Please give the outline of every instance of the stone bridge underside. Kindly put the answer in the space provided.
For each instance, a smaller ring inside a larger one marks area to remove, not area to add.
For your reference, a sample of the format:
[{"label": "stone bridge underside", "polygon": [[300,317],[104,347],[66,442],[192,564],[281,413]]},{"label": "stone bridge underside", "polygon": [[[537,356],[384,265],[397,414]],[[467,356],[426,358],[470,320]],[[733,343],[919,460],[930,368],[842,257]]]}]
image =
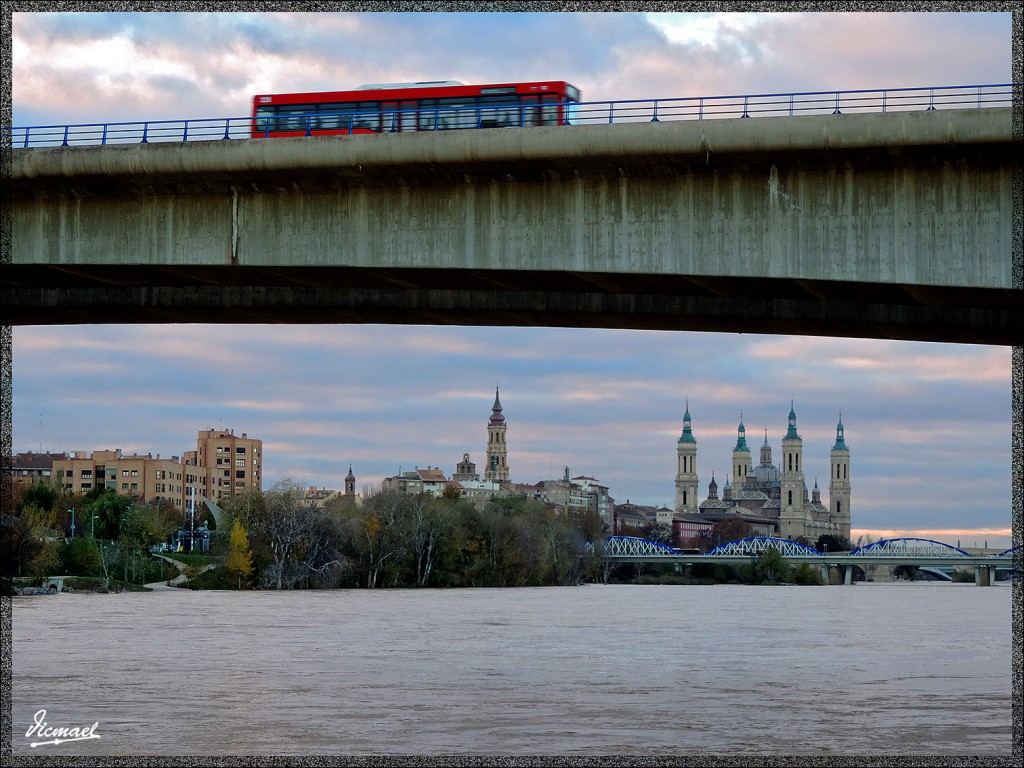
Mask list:
[{"label": "stone bridge underside", "polygon": [[1015,210],[1009,109],[972,110],[366,136],[18,150],[11,155],[9,260],[3,265],[3,324],[183,322],[244,323],[293,322],[518,325],[726,331],[1011,344],[1024,337],[1022,290],[1011,247],[1020,236]]}]

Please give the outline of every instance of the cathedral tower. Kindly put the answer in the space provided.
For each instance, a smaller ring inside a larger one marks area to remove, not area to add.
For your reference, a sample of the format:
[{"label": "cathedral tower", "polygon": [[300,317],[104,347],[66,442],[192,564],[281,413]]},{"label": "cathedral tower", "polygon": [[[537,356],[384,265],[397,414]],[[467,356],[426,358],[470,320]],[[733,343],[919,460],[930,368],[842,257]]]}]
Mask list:
[{"label": "cathedral tower", "polygon": [[804,518],[804,492],[805,486],[802,462],[802,440],[796,430],[796,415],[791,402],[791,408],[788,419],[788,430],[782,441],[782,453],[780,471],[780,484],[781,488],[780,505],[779,531],[781,538],[792,539],[805,534]]},{"label": "cathedral tower", "polygon": [[676,511],[682,513],[697,514],[699,501],[697,497],[698,479],[695,467],[697,445],[691,429],[691,417],[687,406],[683,419],[683,431],[677,442],[677,453],[678,465],[675,483],[676,487],[675,504]]},{"label": "cathedral tower", "polygon": [[829,485],[829,512],[830,522],[839,526],[839,531],[842,536],[849,540],[851,532],[851,522],[850,505],[851,487],[849,478],[850,458],[850,453],[844,438],[844,427],[840,417],[836,430],[836,441],[830,452],[831,466],[831,477]]},{"label": "cathedral tower", "polygon": [[486,463],[485,479],[494,482],[506,482],[509,478],[509,468],[507,464],[507,451],[506,434],[507,426],[503,415],[497,388],[496,395],[487,429],[488,439],[486,454]]},{"label": "cathedral tower", "polygon": [[745,429],[741,416],[741,420],[738,427],[737,443],[733,451],[733,457],[732,488],[735,490],[742,490],[746,483],[746,478],[750,471],[751,467],[751,454],[745,438]]}]

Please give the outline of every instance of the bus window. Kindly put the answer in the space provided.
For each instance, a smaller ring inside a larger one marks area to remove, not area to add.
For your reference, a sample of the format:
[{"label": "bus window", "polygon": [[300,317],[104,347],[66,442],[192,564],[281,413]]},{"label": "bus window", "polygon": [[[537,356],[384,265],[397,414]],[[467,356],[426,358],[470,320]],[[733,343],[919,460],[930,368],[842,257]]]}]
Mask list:
[{"label": "bus window", "polygon": [[517,126],[519,122],[518,98],[515,93],[508,94],[480,96],[479,100],[480,108],[480,127],[484,128]]},{"label": "bus window", "polygon": [[463,97],[459,98],[439,99],[439,128],[447,130],[473,128],[476,124],[476,106],[472,97]]},{"label": "bus window", "polygon": [[397,102],[381,102],[381,108],[383,121],[382,126],[385,131],[416,131],[416,101],[407,101]]},{"label": "bus window", "polygon": [[438,108],[438,101],[435,99],[421,99],[418,103],[418,118],[417,122],[418,130],[423,131],[430,131],[435,130],[437,126]]}]

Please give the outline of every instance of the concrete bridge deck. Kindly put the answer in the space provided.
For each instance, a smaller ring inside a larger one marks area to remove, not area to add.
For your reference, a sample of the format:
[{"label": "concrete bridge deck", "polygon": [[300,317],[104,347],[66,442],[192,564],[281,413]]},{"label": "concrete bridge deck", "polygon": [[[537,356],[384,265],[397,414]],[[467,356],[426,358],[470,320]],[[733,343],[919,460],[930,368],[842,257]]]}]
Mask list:
[{"label": "concrete bridge deck", "polygon": [[13,152],[7,197],[11,209],[12,259],[3,268],[3,323],[16,325],[110,322],[308,322],[576,326],[781,333],[1012,344],[1024,336],[1021,275],[1013,273],[1013,243],[1020,238],[1012,181],[1020,171],[1009,108],[975,109],[339,137],[31,149]]}]

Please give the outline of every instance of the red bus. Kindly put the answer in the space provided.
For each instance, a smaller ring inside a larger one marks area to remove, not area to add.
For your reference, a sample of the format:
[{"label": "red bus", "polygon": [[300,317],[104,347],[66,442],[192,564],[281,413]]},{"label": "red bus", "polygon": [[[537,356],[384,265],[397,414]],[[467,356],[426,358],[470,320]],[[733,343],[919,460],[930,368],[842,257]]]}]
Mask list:
[{"label": "red bus", "polygon": [[350,91],[256,95],[253,100],[252,138],[281,137],[403,131],[426,131],[477,128],[549,125],[559,125],[565,121],[565,104],[579,102],[579,89],[563,81],[468,85],[452,81],[428,81],[424,82],[364,85]]}]

